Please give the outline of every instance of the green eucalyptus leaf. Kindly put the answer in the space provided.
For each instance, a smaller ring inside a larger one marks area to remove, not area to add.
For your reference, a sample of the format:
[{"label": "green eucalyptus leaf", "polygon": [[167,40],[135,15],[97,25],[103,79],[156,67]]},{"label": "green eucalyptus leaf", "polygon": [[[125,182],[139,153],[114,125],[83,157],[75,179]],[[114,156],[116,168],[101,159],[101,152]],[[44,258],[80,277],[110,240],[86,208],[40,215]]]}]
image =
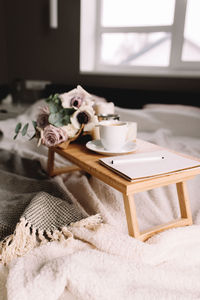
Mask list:
[{"label": "green eucalyptus leaf", "polygon": [[65,125],[69,124],[70,122],[70,116],[69,115],[65,115],[62,119],[62,123]]},{"label": "green eucalyptus leaf", "polygon": [[58,112],[59,110],[59,106],[53,102],[50,102],[49,105],[49,110],[51,111],[49,112],[53,114]]},{"label": "green eucalyptus leaf", "polygon": [[15,140],[17,138],[18,134],[17,132],[13,138]]},{"label": "green eucalyptus leaf", "polygon": [[36,137],[36,132],[29,140],[29,141]]},{"label": "green eucalyptus leaf", "polygon": [[61,107],[59,110],[59,114],[60,112],[63,116],[65,113],[65,109]]},{"label": "green eucalyptus leaf", "polygon": [[52,101],[52,95],[51,95],[46,99],[45,100],[47,103],[51,101]]},{"label": "green eucalyptus leaf", "polygon": [[60,108],[61,110],[62,108],[62,103],[59,97],[54,100],[55,104],[57,104]]},{"label": "green eucalyptus leaf", "polygon": [[37,122],[36,121],[32,121],[32,124],[35,130],[36,130],[37,124]]},{"label": "green eucalyptus leaf", "polygon": [[58,120],[58,121],[54,123],[54,126],[57,127],[61,127],[65,125],[64,123],[63,125],[63,122]]},{"label": "green eucalyptus leaf", "polygon": [[22,131],[22,136],[25,136],[27,132],[29,125],[30,124],[26,123],[23,128]]},{"label": "green eucalyptus leaf", "polygon": [[63,111],[64,109],[64,114],[68,115],[72,115],[75,111],[75,109],[73,108],[64,108]]},{"label": "green eucalyptus leaf", "polygon": [[53,99],[54,101],[58,99],[59,98],[59,94],[57,93],[53,95]]},{"label": "green eucalyptus leaf", "polygon": [[55,124],[59,123],[59,125],[60,123],[62,127],[62,113],[61,115],[58,111],[58,113],[52,113],[50,114],[48,119],[49,123],[56,126]]},{"label": "green eucalyptus leaf", "polygon": [[49,117],[48,118],[49,123],[53,125],[54,125],[55,121],[56,123],[57,117],[56,113],[50,113]]},{"label": "green eucalyptus leaf", "polygon": [[15,129],[15,133],[17,133],[18,134],[22,126],[22,123],[20,122],[16,125]]}]

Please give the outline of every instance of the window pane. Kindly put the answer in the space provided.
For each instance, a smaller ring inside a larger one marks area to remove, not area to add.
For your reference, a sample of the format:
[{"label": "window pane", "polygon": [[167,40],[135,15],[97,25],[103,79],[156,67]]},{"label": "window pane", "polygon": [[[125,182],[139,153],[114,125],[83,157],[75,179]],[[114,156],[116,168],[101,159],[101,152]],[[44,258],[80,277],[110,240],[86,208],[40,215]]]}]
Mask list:
[{"label": "window pane", "polygon": [[171,42],[171,34],[164,32],[158,32],[156,33],[106,33],[102,34],[102,42],[101,63],[108,64],[116,65],[155,66],[169,66],[169,58]]},{"label": "window pane", "polygon": [[173,23],[174,5],[174,0],[114,0],[102,0],[102,26],[140,26],[163,25],[170,25]]},{"label": "window pane", "polygon": [[187,61],[200,61],[200,20],[199,16],[200,8],[200,1],[198,0],[188,0],[187,8],[186,19],[184,34],[184,40],[182,56],[182,60]]}]

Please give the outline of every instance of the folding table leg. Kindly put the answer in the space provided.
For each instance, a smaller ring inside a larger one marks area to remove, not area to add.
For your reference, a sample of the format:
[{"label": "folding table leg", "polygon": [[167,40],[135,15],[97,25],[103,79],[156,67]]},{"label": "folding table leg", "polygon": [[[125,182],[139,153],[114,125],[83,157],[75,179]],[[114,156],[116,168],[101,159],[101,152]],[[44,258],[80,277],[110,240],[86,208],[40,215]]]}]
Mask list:
[{"label": "folding table leg", "polygon": [[60,174],[67,173],[79,170],[81,169],[79,167],[75,165],[71,165],[63,167],[59,167],[55,168],[54,163],[55,154],[55,150],[53,148],[49,148],[48,153],[47,171],[50,177],[51,176],[55,176]]},{"label": "folding table leg", "polygon": [[133,195],[123,195],[124,199],[124,204],[126,215],[129,234],[129,235],[138,239],[142,241],[144,241],[151,237],[153,235],[160,232],[171,228],[175,228],[181,226],[193,225],[192,224],[192,215],[190,207],[190,203],[188,194],[187,189],[186,182],[178,182],[177,184],[176,182],[177,192],[179,202],[181,217],[179,218],[164,224],[158,225],[153,228],[140,232],[139,229],[138,225],[135,205]]},{"label": "folding table leg", "polygon": [[49,148],[48,151],[48,158],[47,167],[47,171],[49,175],[49,176],[53,176],[54,172],[54,160],[55,152],[53,148]]},{"label": "folding table leg", "polygon": [[192,223],[192,215],[191,211],[189,198],[187,189],[186,182],[178,182],[180,183],[176,183],[177,191],[179,202],[181,217],[184,218],[188,219],[188,225],[191,225]]},{"label": "folding table leg", "polygon": [[123,194],[124,202],[125,211],[126,215],[127,223],[128,227],[129,235],[136,238],[140,236],[140,233],[137,220],[136,208],[135,205],[133,193],[132,195],[129,195]]}]

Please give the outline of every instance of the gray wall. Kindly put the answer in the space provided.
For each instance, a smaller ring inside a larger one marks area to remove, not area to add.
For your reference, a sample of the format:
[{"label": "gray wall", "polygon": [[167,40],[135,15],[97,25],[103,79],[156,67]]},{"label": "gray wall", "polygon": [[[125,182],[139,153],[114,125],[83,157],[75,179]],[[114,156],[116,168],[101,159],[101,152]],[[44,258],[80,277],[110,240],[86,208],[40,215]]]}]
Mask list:
[{"label": "gray wall", "polygon": [[[80,21],[79,17],[80,11],[80,0],[58,0],[59,8],[59,26],[57,30],[49,29],[49,23],[48,10],[49,0],[0,0],[0,7],[1,9],[4,1],[5,9],[4,14],[5,18],[6,38],[1,25],[0,37],[3,42],[3,47],[0,54],[1,64],[3,67],[0,71],[0,79],[2,83],[6,80],[10,83],[15,79],[19,78],[24,79],[49,80],[55,83],[59,83],[76,86],[78,83],[86,86],[115,88],[116,87],[151,91],[185,91],[200,92],[200,79],[184,78],[170,78],[125,76],[79,75],[79,31]],[[6,64],[6,39],[7,41],[7,67]],[[0,9],[0,17],[3,15]],[[8,71],[8,76],[6,73],[6,68]]]},{"label": "gray wall", "polygon": [[77,17],[79,10],[79,1],[69,0],[59,0],[59,29],[53,30],[49,28],[48,9],[49,0],[19,0],[15,1],[11,0],[5,0],[6,6],[6,24],[8,40],[9,74],[9,80],[11,81],[15,78],[50,80],[58,82],[74,82],[79,63],[77,60],[79,48],[78,49],[79,39],[79,19]]}]

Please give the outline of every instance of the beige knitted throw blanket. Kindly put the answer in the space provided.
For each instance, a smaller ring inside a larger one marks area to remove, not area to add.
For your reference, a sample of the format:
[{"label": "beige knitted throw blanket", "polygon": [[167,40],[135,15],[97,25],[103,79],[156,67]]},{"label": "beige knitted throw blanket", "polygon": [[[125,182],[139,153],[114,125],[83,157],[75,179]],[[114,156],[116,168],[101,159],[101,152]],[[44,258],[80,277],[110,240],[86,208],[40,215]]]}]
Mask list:
[{"label": "beige knitted throw blanket", "polygon": [[84,226],[90,228],[100,223],[101,219],[99,215],[90,216],[79,206],[73,202],[73,196],[65,189],[60,186],[56,181],[49,179],[42,169],[39,162],[23,158],[16,154],[4,150],[0,150],[0,241],[0,261],[5,264],[9,263],[14,258],[23,255],[35,247],[51,241],[63,241],[69,238],[74,238],[70,228],[74,226]]}]

